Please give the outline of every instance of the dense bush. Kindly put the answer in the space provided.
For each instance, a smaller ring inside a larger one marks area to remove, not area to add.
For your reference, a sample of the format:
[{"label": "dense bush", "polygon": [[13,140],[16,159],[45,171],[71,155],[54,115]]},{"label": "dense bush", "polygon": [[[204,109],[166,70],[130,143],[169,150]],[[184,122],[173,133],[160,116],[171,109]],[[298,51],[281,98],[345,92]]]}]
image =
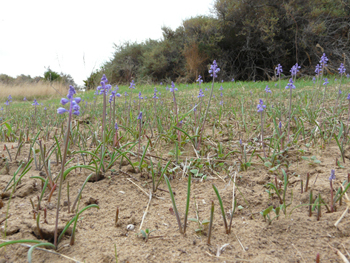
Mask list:
[{"label": "dense bush", "polygon": [[[221,69],[220,78],[227,80],[232,78],[246,80],[273,79],[275,74],[274,69],[279,63],[283,65],[285,74],[288,74],[289,68],[296,63],[302,66],[301,74],[311,74],[323,53],[327,53],[329,60],[328,73],[334,73],[341,62],[349,66],[350,51],[349,47],[350,37],[350,6],[347,2],[339,0],[312,0],[308,1],[296,0],[283,1],[277,0],[263,0],[259,1],[251,0],[242,1],[236,0],[216,0],[212,11],[214,16],[199,16],[185,20],[182,25],[175,30],[166,27],[162,27],[163,35],[163,40],[148,40],[142,43],[126,43],[115,47],[114,57],[99,70],[91,75],[86,83],[95,83],[94,79],[99,79],[103,73],[109,74],[112,83],[127,83],[134,79],[140,82],[157,82],[169,79],[181,81],[193,82],[199,74],[207,78],[207,65],[216,58]],[[90,85],[91,89],[97,85]]]}]

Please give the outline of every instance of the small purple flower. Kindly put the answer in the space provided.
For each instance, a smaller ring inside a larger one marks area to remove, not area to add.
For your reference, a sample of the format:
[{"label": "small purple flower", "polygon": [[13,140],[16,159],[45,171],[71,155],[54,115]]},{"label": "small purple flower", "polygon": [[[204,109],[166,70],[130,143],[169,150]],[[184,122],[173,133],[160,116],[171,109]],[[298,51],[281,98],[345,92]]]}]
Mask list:
[{"label": "small purple flower", "polygon": [[233,77],[231,81],[234,82],[235,80]]},{"label": "small purple flower", "polygon": [[338,68],[340,76],[341,75],[345,74],[346,69],[343,64],[344,63],[341,63],[339,68]]},{"label": "small purple flower", "polygon": [[135,89],[135,84],[133,79],[131,83],[130,81],[130,85],[129,88],[134,89]]},{"label": "small purple flower", "polygon": [[64,105],[68,103],[70,101],[66,98],[61,98],[61,104]]},{"label": "small purple flower", "polygon": [[47,108],[47,107],[45,107],[44,109],[46,112]]},{"label": "small purple flower", "polygon": [[328,60],[328,59],[325,54],[324,52],[319,62],[322,66],[323,69],[327,64]]},{"label": "small purple flower", "polygon": [[124,95],[125,97],[129,95],[128,94],[125,90],[125,94]]},{"label": "small purple flower", "polygon": [[171,85],[170,92],[174,92],[179,90],[175,87],[175,85],[173,81],[172,80]]},{"label": "small purple flower", "polygon": [[282,126],[282,122],[280,121],[279,120],[279,125],[278,126],[281,131]]},{"label": "small purple flower", "polygon": [[23,101],[27,101],[26,97],[24,97]]},{"label": "small purple flower", "polygon": [[108,83],[108,79],[106,77],[104,73],[101,79],[101,81],[105,82],[103,83]]},{"label": "small purple flower", "polygon": [[347,97],[347,101],[348,99],[350,102],[350,92]]},{"label": "small purple flower", "polygon": [[317,63],[315,70],[316,75],[319,75],[321,71],[321,66],[318,64]]},{"label": "small purple flower", "polygon": [[283,71],[282,67],[279,63],[275,69],[276,71],[276,76],[279,76]]},{"label": "small purple flower", "polygon": [[8,97],[9,102],[12,102],[12,96],[10,94]]},{"label": "small purple flower", "polygon": [[62,114],[66,112],[68,112],[68,110],[64,108],[60,107],[57,109],[57,113],[60,114]]},{"label": "small purple flower", "polygon": [[197,97],[199,98],[204,97],[204,93],[203,93],[202,89],[200,89],[199,94]]},{"label": "small purple flower", "polygon": [[315,85],[316,79],[314,76],[312,80]]},{"label": "small purple flower", "polygon": [[342,93],[342,91],[340,89],[338,93],[339,93],[340,96]]},{"label": "small purple flower", "polygon": [[219,105],[223,105],[224,103],[222,99],[219,103]]},{"label": "small purple flower", "polygon": [[221,92],[223,89],[222,84],[219,89]]},{"label": "small purple flower", "polygon": [[138,120],[142,120],[142,112],[141,110],[137,118]]},{"label": "small purple flower", "polygon": [[242,139],[240,139],[239,142],[240,146],[242,146]]},{"label": "small purple flower", "polygon": [[350,74],[347,74],[346,77],[349,78],[350,76]]},{"label": "small purple flower", "polygon": [[199,83],[200,86],[202,82],[203,82],[202,77],[203,76],[199,75],[197,80],[195,81]]},{"label": "small purple flower", "polygon": [[119,129],[118,124],[116,122],[114,127],[116,131]]},{"label": "small purple flower", "polygon": [[216,62],[216,60],[214,60],[212,65],[210,67],[210,71],[209,69],[210,76],[213,76],[211,77],[215,78],[217,77],[217,73],[220,71],[220,67],[219,69]]},{"label": "small purple flower", "polygon": [[289,82],[285,88],[286,89],[295,89],[296,88],[294,84],[292,83],[294,83],[292,78],[290,78]]},{"label": "small purple flower", "polygon": [[223,93],[221,92],[220,91],[220,96],[223,97]]},{"label": "small purple flower", "polygon": [[292,76],[296,76],[296,75],[299,71],[300,67],[301,68],[298,64],[297,62],[291,69],[290,71]]},{"label": "small purple flower", "polygon": [[[81,98],[79,97],[73,98],[74,94],[76,94],[76,92],[73,86],[70,86],[69,89],[67,97],[69,100],[70,104],[70,108],[69,110],[65,110],[67,109],[61,107],[57,109],[57,113],[60,114],[62,114],[66,112],[69,112],[75,115],[79,115],[81,113],[79,112],[80,106],[78,105],[81,101]],[[64,98],[61,99],[61,104],[64,105],[67,103],[67,100]]]},{"label": "small purple flower", "polygon": [[144,98],[140,95],[142,95],[141,92],[141,90],[138,95],[139,99],[143,99]]},{"label": "small purple flower", "polygon": [[154,94],[152,98],[155,99],[159,99],[157,96],[157,92],[155,87],[155,89]]},{"label": "small purple flower", "polygon": [[335,175],[335,171],[333,168],[331,171],[331,176],[330,174],[329,180],[331,181],[336,179]]},{"label": "small purple flower", "polygon": [[35,98],[32,104],[34,106],[38,106],[39,104]]},{"label": "small purple flower", "polygon": [[268,93],[272,93],[272,92],[268,86],[269,85],[266,85],[265,92]]},{"label": "small purple flower", "polygon": [[160,85],[163,85],[162,81],[161,83],[160,81]]},{"label": "small purple flower", "polygon": [[9,105],[9,101],[7,100],[6,99],[5,105],[9,106],[7,105]]},{"label": "small purple flower", "polygon": [[327,84],[329,84],[327,77],[326,79],[325,77],[323,85],[327,86]]},{"label": "small purple flower", "polygon": [[259,104],[257,106],[257,112],[263,112],[266,107],[266,105],[263,105],[263,100],[261,99],[259,99]]}]

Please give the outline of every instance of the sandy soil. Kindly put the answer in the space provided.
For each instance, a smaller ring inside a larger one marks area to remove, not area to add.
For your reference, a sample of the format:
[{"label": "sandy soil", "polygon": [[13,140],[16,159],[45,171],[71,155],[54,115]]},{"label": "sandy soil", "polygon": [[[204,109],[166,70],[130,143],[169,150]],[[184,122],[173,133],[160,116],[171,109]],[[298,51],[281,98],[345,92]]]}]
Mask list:
[{"label": "sandy soil", "polygon": [[[229,212],[232,207],[233,184],[224,170],[217,169],[215,173],[210,170],[206,170],[207,180],[193,179],[189,218],[196,218],[196,210],[198,209],[199,220],[209,220],[211,201],[215,202],[215,208],[211,244],[207,245],[208,235],[208,226],[204,224],[202,233],[194,231],[199,227],[197,223],[189,221],[185,236],[179,232],[169,193],[165,191],[158,190],[149,202],[149,195],[152,185],[152,180],[146,176],[132,171],[131,166],[124,163],[120,172],[118,161],[114,167],[115,172],[108,171],[103,180],[87,183],[80,202],[80,208],[91,203],[98,203],[100,210],[93,208],[85,211],[79,218],[74,246],[69,245],[69,235],[65,236],[56,252],[79,262],[115,262],[115,245],[117,250],[118,262],[315,262],[316,254],[320,254],[321,262],[343,262],[335,252],[338,248],[345,256],[350,249],[350,227],[348,213],[336,228],[334,224],[346,208],[346,203],[336,204],[336,212],[327,214],[327,209],[323,205],[321,218],[318,222],[315,210],[309,218],[308,213],[309,194],[311,189],[315,198],[319,193],[328,205],[330,198],[330,184],[328,179],[331,169],[335,169],[337,180],[333,182],[335,192],[339,187],[339,183],[345,181],[349,172],[349,150],[344,169],[335,167],[335,161],[339,156],[339,150],[335,144],[331,144],[323,151],[310,148],[309,156],[314,155],[322,164],[311,165],[300,157],[298,150],[291,150],[286,157],[292,164],[287,171],[289,181],[286,199],[291,204],[287,209],[287,215],[282,214],[269,225],[259,213],[270,205],[279,206],[279,200],[276,195],[269,197],[265,185],[270,182],[275,182],[275,173],[270,171],[254,158],[254,162],[260,164],[251,166],[247,171],[237,173],[235,192],[238,207],[233,216],[233,224],[231,233],[226,235],[218,200],[211,185],[216,184],[222,197],[228,221],[230,217]],[[12,240],[19,239],[40,239],[30,200],[37,204],[37,198],[41,193],[41,181],[29,178],[40,174],[34,165],[16,190],[10,205],[6,238],[3,233],[5,222],[1,223],[2,239]],[[180,168],[172,178],[171,183],[182,222],[184,217],[187,191],[187,177]],[[49,190],[46,190],[41,209],[47,208],[47,223],[45,223],[42,209],[40,224],[43,232],[47,233],[47,239],[53,238],[50,234],[53,230],[57,199],[57,190],[53,194],[52,201],[48,202]],[[0,249],[0,262],[27,262],[27,247],[17,244]],[[70,188],[70,199],[75,200],[79,189],[89,174],[87,170],[71,172],[68,177]],[[14,161],[10,162],[7,170],[3,157],[0,161],[0,192],[4,189],[19,165]],[[60,255],[37,250],[33,254],[33,262],[75,262]],[[67,211],[66,183],[62,189],[63,197],[60,209],[60,225],[62,226],[74,216]],[[142,228],[153,230],[147,242],[139,235],[141,222],[148,204],[148,211],[144,218]],[[4,194],[2,200],[4,206],[0,210],[0,222],[5,218],[7,205],[9,201],[8,194]],[[300,179],[304,181],[305,188],[306,173],[310,173],[309,191],[301,193]],[[23,160],[28,154],[28,144],[18,159]],[[16,150],[11,143],[7,143],[13,158]],[[116,209],[119,208],[119,224],[115,225]],[[236,157],[230,158],[223,162],[230,166]],[[53,165],[52,170],[56,176],[60,167]],[[190,149],[183,156],[194,156]],[[7,151],[1,151],[0,156],[7,157]],[[170,157],[164,153],[158,155],[165,159]],[[166,190],[166,185],[163,181],[159,187]],[[134,225],[134,230],[126,229],[129,224]]]}]

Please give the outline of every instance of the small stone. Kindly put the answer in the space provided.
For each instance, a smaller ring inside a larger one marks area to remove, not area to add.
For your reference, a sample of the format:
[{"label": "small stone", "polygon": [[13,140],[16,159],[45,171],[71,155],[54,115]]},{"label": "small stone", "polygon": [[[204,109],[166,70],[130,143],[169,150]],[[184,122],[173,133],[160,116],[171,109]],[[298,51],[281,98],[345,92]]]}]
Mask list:
[{"label": "small stone", "polygon": [[133,231],[135,227],[133,224],[129,224],[128,226],[127,224],[127,230],[129,231]]}]

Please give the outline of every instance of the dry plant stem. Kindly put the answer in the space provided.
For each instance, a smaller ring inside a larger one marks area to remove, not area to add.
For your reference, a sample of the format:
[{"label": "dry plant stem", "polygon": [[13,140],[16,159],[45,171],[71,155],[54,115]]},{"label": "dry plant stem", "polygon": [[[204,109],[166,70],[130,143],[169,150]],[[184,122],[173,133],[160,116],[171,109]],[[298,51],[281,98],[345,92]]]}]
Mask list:
[{"label": "dry plant stem", "polygon": [[349,263],[348,259],[337,249],[332,247],[332,246],[328,244],[331,249],[335,252],[336,252],[339,257],[341,258],[344,263]]},{"label": "dry plant stem", "polygon": [[152,199],[152,191],[150,191],[149,197],[149,201],[145,211],[143,215],[139,230],[143,229],[142,228],[143,223],[148,211],[150,204],[150,203]]},{"label": "dry plant stem", "polygon": [[292,244],[292,245],[298,253],[304,262],[305,262],[305,261],[302,255],[298,249],[296,248],[294,244]]},{"label": "dry plant stem", "polygon": [[115,225],[116,226],[117,226],[119,215],[119,207],[117,207],[116,212]]},{"label": "dry plant stem", "polygon": [[54,244],[56,247],[57,249],[58,227],[59,214],[60,202],[61,195],[63,180],[63,176],[64,170],[68,148],[68,144],[70,132],[71,123],[72,113],[72,103],[70,103],[70,108],[68,120],[66,136],[65,141],[65,146],[63,155],[62,159],[63,158],[61,167],[60,176],[59,188],[57,204],[56,217],[55,227],[54,238]]}]

